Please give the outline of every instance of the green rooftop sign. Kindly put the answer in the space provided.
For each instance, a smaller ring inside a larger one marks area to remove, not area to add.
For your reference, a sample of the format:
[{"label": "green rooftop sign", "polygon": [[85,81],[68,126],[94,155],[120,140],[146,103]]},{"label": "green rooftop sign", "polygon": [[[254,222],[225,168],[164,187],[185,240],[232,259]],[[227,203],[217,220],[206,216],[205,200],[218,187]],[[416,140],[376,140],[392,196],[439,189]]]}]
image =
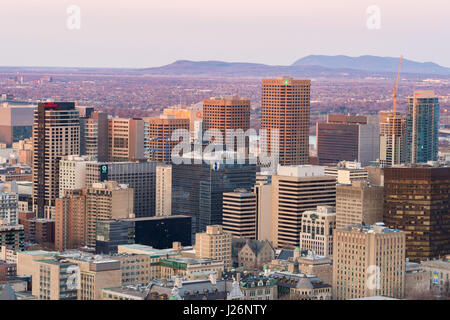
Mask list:
[{"label": "green rooftop sign", "polygon": [[289,80],[284,80],[284,85],[289,85]]}]

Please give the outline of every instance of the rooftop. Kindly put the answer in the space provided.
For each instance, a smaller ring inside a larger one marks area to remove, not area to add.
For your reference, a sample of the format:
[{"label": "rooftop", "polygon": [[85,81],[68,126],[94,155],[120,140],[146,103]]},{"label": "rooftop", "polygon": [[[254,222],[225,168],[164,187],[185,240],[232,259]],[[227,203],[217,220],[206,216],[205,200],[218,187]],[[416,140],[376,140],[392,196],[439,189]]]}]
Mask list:
[{"label": "rooftop", "polygon": [[300,165],[284,166],[278,165],[277,174],[279,176],[287,176],[300,178],[303,177],[308,177],[325,176],[325,167],[323,166],[309,165]]},{"label": "rooftop", "polygon": [[384,226],[384,223],[380,222],[378,223],[373,224],[375,225],[365,225],[361,224],[350,226],[344,227],[346,228],[342,228],[339,230],[354,231],[358,231],[364,233],[400,233],[401,231],[397,229],[391,229],[387,227]]}]

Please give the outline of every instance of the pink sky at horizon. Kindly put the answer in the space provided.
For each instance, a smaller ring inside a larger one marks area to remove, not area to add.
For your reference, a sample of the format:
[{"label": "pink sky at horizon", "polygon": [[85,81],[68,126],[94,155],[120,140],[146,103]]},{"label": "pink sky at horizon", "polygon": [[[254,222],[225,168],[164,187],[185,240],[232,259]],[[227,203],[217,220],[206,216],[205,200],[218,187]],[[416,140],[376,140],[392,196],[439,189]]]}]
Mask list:
[{"label": "pink sky at horizon", "polygon": [[[353,56],[366,55],[390,56],[397,57],[402,54],[408,59],[424,62],[431,61],[450,68],[450,51],[448,15],[450,11],[450,1],[446,0],[369,0],[276,0],[170,0],[129,0],[125,1],[89,0],[2,0],[0,11],[0,66],[67,66],[90,67],[152,67],[167,64],[177,60],[220,60],[232,62],[251,62],[278,65],[289,65],[299,58],[312,54],[336,55],[341,54]],[[68,5],[78,5],[81,10],[81,30],[70,30],[66,28],[67,10]],[[378,5],[381,11],[381,30],[369,30],[365,24],[369,15],[365,10],[371,5]]]}]

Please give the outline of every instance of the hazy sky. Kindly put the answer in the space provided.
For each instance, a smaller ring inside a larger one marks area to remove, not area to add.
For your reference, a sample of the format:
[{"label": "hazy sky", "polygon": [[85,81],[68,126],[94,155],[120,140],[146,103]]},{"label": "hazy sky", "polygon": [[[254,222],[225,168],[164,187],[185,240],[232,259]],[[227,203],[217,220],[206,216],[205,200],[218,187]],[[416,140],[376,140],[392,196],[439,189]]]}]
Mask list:
[{"label": "hazy sky", "polygon": [[[21,66],[135,67],[148,67],[164,65],[179,60],[216,60],[264,63],[278,65],[287,65],[304,56],[312,54],[346,55],[357,56],[365,54],[396,57],[402,54],[409,59],[420,61],[432,61],[450,68],[450,0],[231,0],[0,0],[0,65]],[[81,29],[71,31],[66,25],[69,15],[66,11],[70,5],[77,5],[81,10]],[[380,9],[380,29],[369,30],[366,23],[370,15],[366,11],[370,5],[377,5]]]}]

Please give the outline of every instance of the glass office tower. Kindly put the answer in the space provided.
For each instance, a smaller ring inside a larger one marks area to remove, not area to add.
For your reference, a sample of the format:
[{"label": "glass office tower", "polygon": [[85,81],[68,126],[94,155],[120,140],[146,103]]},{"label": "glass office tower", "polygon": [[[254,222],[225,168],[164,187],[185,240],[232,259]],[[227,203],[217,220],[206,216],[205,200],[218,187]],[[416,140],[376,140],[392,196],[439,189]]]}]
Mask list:
[{"label": "glass office tower", "polygon": [[439,106],[438,99],[435,95],[434,91],[430,90],[420,90],[414,92],[414,96],[408,98],[406,122],[406,133],[407,145],[406,162],[411,163],[418,163],[437,160],[438,146],[439,122]]},{"label": "glass office tower", "polygon": [[196,233],[205,231],[208,225],[222,224],[222,201],[224,192],[231,192],[237,189],[250,189],[255,185],[257,166],[247,159],[244,164],[233,163],[229,164],[222,162],[216,162],[196,164],[195,163],[174,165],[172,170],[172,215],[179,214],[187,215],[192,217],[192,234],[194,238]]}]

